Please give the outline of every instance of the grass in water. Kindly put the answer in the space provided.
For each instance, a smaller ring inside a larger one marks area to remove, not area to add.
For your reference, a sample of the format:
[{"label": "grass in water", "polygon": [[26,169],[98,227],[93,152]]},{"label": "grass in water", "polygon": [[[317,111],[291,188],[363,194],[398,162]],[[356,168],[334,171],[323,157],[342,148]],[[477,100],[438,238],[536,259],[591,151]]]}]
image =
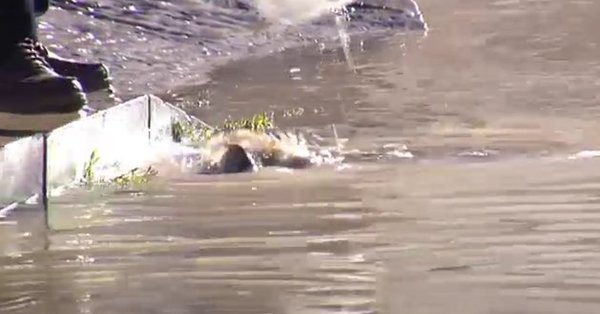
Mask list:
[{"label": "grass in water", "polygon": [[265,132],[271,128],[273,128],[272,115],[268,115],[267,113],[260,113],[262,114],[257,114],[252,117],[248,119],[232,120],[227,119],[221,129],[226,132],[231,131],[242,129],[248,129],[257,132]]},{"label": "grass in water", "polygon": [[[215,128],[205,125],[195,125],[191,122],[174,122],[171,129],[172,137],[175,142],[181,142],[186,140],[194,144],[200,144],[209,140],[215,134],[219,132],[231,132],[236,130],[245,129],[251,130],[257,132],[265,132],[273,128],[273,114],[262,113],[254,115],[250,118],[245,118],[237,120],[226,119],[221,127]],[[98,180],[95,169],[100,160],[97,150],[93,150],[88,161],[84,165],[82,183],[89,187],[99,184],[105,184],[114,185],[121,188],[136,187],[142,186],[148,184],[152,177],[158,174],[156,170],[152,167],[144,168],[135,168],[124,174],[108,180],[102,179]]]},{"label": "grass in water", "polygon": [[158,174],[158,172],[150,166],[144,169],[136,168],[133,169],[127,173],[117,177],[110,180],[110,182],[115,184],[121,188],[131,187],[132,186],[137,187],[145,185],[150,181],[150,179]]},{"label": "grass in water", "polygon": [[236,120],[226,119],[221,127],[213,128],[206,126],[195,126],[189,122],[174,122],[172,125],[172,136],[174,141],[179,143],[186,139],[193,144],[199,144],[208,141],[215,134],[221,132],[231,132],[236,130],[245,129],[251,130],[257,132],[265,132],[274,127],[272,114],[264,113],[254,115],[250,118],[244,118]]},{"label": "grass in water", "polygon": [[97,151],[93,150],[88,161],[84,163],[83,184],[88,187],[92,187],[99,184],[104,185],[108,184],[117,186],[121,188],[138,187],[145,185],[149,182],[151,178],[157,175],[157,171],[150,166],[150,167],[143,169],[135,168],[124,174],[108,180],[102,179],[97,180],[95,170],[96,165],[100,162],[100,157]]},{"label": "grass in water", "polygon": [[83,178],[84,182],[87,186],[91,186],[94,182],[95,178],[95,175],[94,168],[99,161],[100,160],[98,154],[96,150],[93,150],[88,161],[84,165],[84,171]]}]

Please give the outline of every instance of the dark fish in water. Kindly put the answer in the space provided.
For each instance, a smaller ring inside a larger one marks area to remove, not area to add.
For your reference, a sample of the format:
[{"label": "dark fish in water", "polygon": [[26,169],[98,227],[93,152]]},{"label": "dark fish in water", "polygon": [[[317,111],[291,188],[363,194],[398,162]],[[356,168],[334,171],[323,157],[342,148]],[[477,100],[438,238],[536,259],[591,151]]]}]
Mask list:
[{"label": "dark fish in water", "polygon": [[259,132],[243,129],[218,134],[212,137],[201,150],[200,173],[235,173],[253,171],[261,167],[282,167],[294,169],[305,168],[319,162],[319,158],[309,150],[305,140],[301,136],[277,132]]},{"label": "dark fish in water", "polygon": [[256,168],[256,164],[243,147],[237,144],[228,144],[225,151],[220,160],[218,166],[222,173],[236,173],[252,171]]}]

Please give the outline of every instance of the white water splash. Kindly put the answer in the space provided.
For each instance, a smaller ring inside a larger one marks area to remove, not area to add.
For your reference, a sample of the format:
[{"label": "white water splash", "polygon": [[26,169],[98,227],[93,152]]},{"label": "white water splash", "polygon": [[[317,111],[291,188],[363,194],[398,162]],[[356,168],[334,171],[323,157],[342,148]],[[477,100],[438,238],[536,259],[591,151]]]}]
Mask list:
[{"label": "white water splash", "polygon": [[581,151],[568,157],[568,159],[572,160],[581,159],[585,159],[596,158],[600,157],[600,150],[583,150],[585,151]]},{"label": "white water splash", "polygon": [[289,167],[285,165],[302,164],[309,166],[316,166],[340,163],[344,159],[332,151],[314,144],[309,144],[305,137],[301,134],[295,134],[282,132],[272,133],[259,133],[247,130],[238,130],[233,132],[216,135],[198,149],[197,153],[198,165],[197,171],[201,173],[214,173],[216,169],[220,169],[220,163],[227,150],[228,145],[238,145],[243,148],[256,166],[261,167],[263,162],[260,160],[266,156],[274,156],[274,166],[281,167]]},{"label": "white water splash", "polygon": [[414,23],[420,24],[424,31],[427,31],[428,28],[423,16],[423,15],[417,2],[413,0],[401,0],[403,8],[408,19]]},{"label": "white water splash", "polygon": [[353,57],[352,56],[350,46],[351,42],[350,37],[347,30],[346,20],[347,18],[345,14],[336,15],[336,25],[338,29],[338,33],[342,48],[345,58],[347,64],[349,68],[353,71],[356,69]]},{"label": "white water splash", "polygon": [[276,22],[284,24],[297,24],[309,21],[318,18],[335,10],[338,10],[342,8],[353,1],[349,0],[256,0],[256,6],[261,15],[272,22]]}]

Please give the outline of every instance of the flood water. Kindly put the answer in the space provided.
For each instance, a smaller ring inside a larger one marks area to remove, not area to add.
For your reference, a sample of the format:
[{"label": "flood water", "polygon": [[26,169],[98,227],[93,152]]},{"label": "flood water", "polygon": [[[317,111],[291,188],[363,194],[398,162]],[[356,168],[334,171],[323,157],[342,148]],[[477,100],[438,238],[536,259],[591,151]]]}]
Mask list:
[{"label": "flood water", "polygon": [[[201,55],[202,48],[171,36],[175,31],[147,35],[153,46],[141,47],[130,42],[93,46],[99,58],[114,66],[113,74],[123,98],[151,90],[210,123],[267,110],[275,112],[277,125],[322,137],[324,143],[333,143],[333,125],[344,146],[346,160],[341,164],[290,172],[270,168],[248,174],[213,176],[171,173],[161,175],[145,191],[76,193],[54,200],[51,217],[54,230],[46,232],[41,212],[23,210],[0,224],[0,311],[14,313],[488,313],[595,313],[600,307],[600,184],[599,133],[600,42],[598,1],[523,1],[423,0],[419,3],[430,29],[426,33],[374,26],[351,36],[351,63],[335,42],[326,40],[336,25],[312,25],[300,30],[324,29],[321,40],[299,47],[292,31],[264,43],[265,51],[233,59]],[[217,23],[213,34],[231,34],[229,47],[215,39],[210,49],[239,53],[246,33],[258,32],[251,17]],[[91,17],[65,9],[49,12],[47,32],[66,41],[70,28]],[[203,5],[176,1],[161,10],[198,13]],[[101,18],[90,30],[98,41],[110,37]],[[55,46],[66,54],[89,57],[84,50]],[[97,9],[111,20],[119,16],[111,5]],[[179,58],[197,49],[198,62]],[[136,70],[158,74],[132,79]],[[131,29],[114,27],[115,34],[126,36]],[[271,46],[287,47],[270,53]]]}]

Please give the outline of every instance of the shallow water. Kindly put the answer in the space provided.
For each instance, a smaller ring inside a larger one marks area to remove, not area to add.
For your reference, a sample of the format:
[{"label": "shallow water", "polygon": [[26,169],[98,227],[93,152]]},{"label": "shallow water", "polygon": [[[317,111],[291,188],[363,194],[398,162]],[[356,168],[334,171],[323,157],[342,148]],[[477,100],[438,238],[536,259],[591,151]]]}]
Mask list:
[{"label": "shallow water", "polygon": [[[44,232],[42,215],[32,210],[20,212],[0,226],[2,253],[0,275],[0,309],[17,313],[59,312],[64,313],[459,313],[594,313],[598,308],[599,210],[600,162],[591,151],[599,148],[597,99],[600,39],[595,31],[600,4],[593,1],[550,2],[528,1],[422,0],[420,4],[430,28],[426,35],[392,31],[353,35],[351,49],[354,68],[350,67],[341,49],[330,42],[243,59],[200,74],[206,77],[197,82],[187,79],[167,88],[152,87],[206,121],[215,123],[228,116],[241,116],[264,110],[274,110],[278,124],[323,137],[325,143],[333,143],[332,124],[345,142],[346,163],[292,172],[265,169],[257,173],[222,176],[165,174],[145,191],[77,193],[55,200],[51,218],[55,231]],[[129,85],[132,93],[142,93],[152,79],[141,79]],[[135,55],[139,46],[114,44],[105,50],[122,49],[120,53]],[[73,23],[86,17],[51,11],[49,19],[66,14]],[[125,81],[130,72],[116,68],[112,75]],[[164,44],[192,49],[165,35]],[[165,67],[182,61],[164,55]],[[297,43],[284,37],[276,45]],[[148,65],[148,74],[156,70],[158,65]],[[140,66],[130,60],[123,65]]]}]

